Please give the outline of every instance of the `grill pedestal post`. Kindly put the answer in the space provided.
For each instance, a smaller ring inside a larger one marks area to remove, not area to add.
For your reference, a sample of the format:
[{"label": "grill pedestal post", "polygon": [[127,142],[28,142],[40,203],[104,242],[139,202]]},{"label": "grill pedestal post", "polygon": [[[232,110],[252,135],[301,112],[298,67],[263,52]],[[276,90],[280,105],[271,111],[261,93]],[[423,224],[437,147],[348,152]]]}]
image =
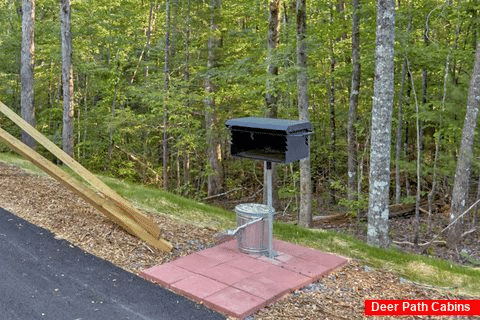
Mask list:
[{"label": "grill pedestal post", "polygon": [[274,216],[273,199],[272,188],[273,190],[272,183],[272,163],[269,161],[265,161],[266,188],[267,200],[267,205],[269,208],[269,212],[267,217],[268,231],[268,258],[273,258],[277,255],[273,250],[273,222]]}]

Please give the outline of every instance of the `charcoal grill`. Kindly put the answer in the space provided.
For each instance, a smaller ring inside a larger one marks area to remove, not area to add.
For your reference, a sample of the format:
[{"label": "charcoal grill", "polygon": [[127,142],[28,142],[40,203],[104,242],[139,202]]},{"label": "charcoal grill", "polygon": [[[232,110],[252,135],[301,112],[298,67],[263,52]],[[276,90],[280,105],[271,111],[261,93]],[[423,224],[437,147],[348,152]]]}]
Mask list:
[{"label": "charcoal grill", "polygon": [[246,204],[240,205],[235,208],[237,215],[237,229],[227,231],[226,235],[236,235],[240,252],[263,254],[271,258],[276,255],[272,247],[272,241],[274,209],[272,203],[272,162],[281,163],[289,163],[309,157],[309,137],[312,132],[312,125],[309,121],[251,117],[227,120],[226,125],[231,133],[231,154],[235,157],[265,161],[265,169],[267,202],[266,206],[258,204]]}]

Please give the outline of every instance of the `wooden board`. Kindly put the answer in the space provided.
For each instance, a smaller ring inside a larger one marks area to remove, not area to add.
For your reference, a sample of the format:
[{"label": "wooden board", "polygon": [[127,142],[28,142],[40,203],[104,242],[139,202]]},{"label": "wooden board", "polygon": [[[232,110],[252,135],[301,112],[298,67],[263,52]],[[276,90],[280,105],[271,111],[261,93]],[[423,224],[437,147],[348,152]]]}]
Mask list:
[{"label": "wooden board", "polygon": [[136,221],[125,215],[123,211],[118,208],[115,204],[101,197],[89,188],[36,152],[11,135],[7,132],[0,128],[0,139],[12,149],[27,159],[67,187],[105,215],[114,222],[117,223],[130,233],[138,237],[154,247],[164,251],[171,251],[173,245],[162,239],[157,239],[140,226]]},{"label": "wooden board", "polygon": [[146,230],[156,239],[160,238],[160,233],[161,231],[157,224],[147,217],[130,203],[119,195],[75,160],[58,147],[14,112],[1,102],[0,103],[0,111],[8,118],[16,124],[66,165],[86,181],[106,198],[117,203],[118,206],[122,211]]},{"label": "wooden board", "polygon": [[121,226],[128,232],[138,237],[157,249],[169,252],[174,247],[167,241],[160,238],[160,229],[155,222],[143,214],[126,200],[122,198],[95,176],[56,146],[39,132],[28,124],[22,119],[2,103],[0,101],[0,111],[22,128],[36,140],[66,164],[75,172],[81,176],[90,183],[90,187],[82,183],[27,146],[4,130],[0,128],[0,139],[4,142],[13,150],[29,160],[44,171],[60,182],[72,191],[77,194],[111,220]]}]

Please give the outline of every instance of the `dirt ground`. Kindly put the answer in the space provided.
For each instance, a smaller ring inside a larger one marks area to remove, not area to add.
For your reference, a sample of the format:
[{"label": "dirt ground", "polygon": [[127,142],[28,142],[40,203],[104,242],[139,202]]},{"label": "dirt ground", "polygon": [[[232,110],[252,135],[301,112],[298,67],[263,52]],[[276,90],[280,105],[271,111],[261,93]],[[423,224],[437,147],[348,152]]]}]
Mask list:
[{"label": "dirt ground", "polygon": [[[164,216],[148,213],[160,226],[164,230],[163,237],[174,245],[174,250],[167,254],[151,248],[141,241],[131,236],[105,218],[82,200],[51,178],[26,172],[14,166],[0,163],[0,206],[38,226],[48,229],[58,236],[90,253],[109,261],[122,268],[137,274],[143,269],[166,262],[213,245],[214,241],[213,236],[217,231],[212,229],[201,228]],[[249,320],[308,319],[363,319],[364,299],[462,299],[459,295],[446,289],[434,288],[410,282],[389,271],[373,269],[355,260],[351,260],[348,264],[308,287],[284,297],[279,301],[250,317]]]}]

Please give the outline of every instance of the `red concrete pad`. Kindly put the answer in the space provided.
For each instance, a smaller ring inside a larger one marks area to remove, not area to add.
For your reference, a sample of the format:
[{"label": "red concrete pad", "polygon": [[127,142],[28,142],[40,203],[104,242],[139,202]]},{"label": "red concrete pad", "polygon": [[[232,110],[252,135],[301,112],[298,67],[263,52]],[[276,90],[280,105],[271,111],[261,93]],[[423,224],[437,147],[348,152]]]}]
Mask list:
[{"label": "red concrete pad", "polygon": [[167,264],[146,270],[142,273],[145,278],[168,287],[172,290],[188,297],[217,311],[233,317],[242,318],[252,314],[288,293],[308,285],[317,280],[333,269],[346,263],[346,259],[316,250],[277,240],[273,241],[273,248],[277,255],[273,258],[257,255],[240,253],[236,239],[176,260]]},{"label": "red concrete pad", "polygon": [[236,251],[221,246],[217,246],[215,247],[209,248],[198,252],[198,254],[206,257],[213,258],[222,262],[225,262],[236,259],[242,255],[238,250]]},{"label": "red concrete pad", "polygon": [[244,254],[238,258],[234,260],[228,261],[226,264],[233,267],[249,272],[254,273],[259,273],[264,271],[270,267],[271,267],[271,264],[264,262],[261,261],[253,257],[251,257],[247,254]]},{"label": "red concrete pad", "polygon": [[225,284],[198,274],[195,274],[190,277],[184,279],[173,284],[172,283],[171,289],[176,292],[184,295],[194,300],[200,300],[219,291],[228,287],[229,286]]},{"label": "red concrete pad", "polygon": [[277,251],[297,257],[300,256],[305,253],[308,252],[309,248],[283,241],[274,239],[272,245],[275,251]]},{"label": "red concrete pad", "polygon": [[323,265],[315,262],[311,262],[300,258],[296,258],[286,262],[283,266],[285,269],[310,277],[314,280],[318,280],[326,273],[331,269]]},{"label": "red concrete pad", "polygon": [[279,261],[283,263],[285,263],[289,261],[293,258],[294,258],[293,256],[286,253],[281,252],[277,252],[277,257],[276,255],[275,260]]},{"label": "red concrete pad", "polygon": [[234,284],[233,287],[247,292],[251,294],[262,298],[266,301],[269,302],[280,297],[281,297],[290,291],[290,286],[282,282],[275,281],[266,277],[262,277],[255,275],[255,276],[240,281]]},{"label": "red concrete pad", "polygon": [[293,271],[288,270],[277,266],[273,266],[255,276],[258,278],[264,277],[271,280],[275,282],[281,283],[289,287],[293,291],[308,285],[313,282],[312,278]]},{"label": "red concrete pad", "polygon": [[265,299],[252,295],[246,292],[232,287],[228,287],[204,299],[204,305],[222,313],[238,318],[243,318],[264,307],[267,303]]},{"label": "red concrete pad", "polygon": [[313,263],[317,263],[322,265],[328,268],[334,268],[342,265],[346,263],[346,259],[335,255],[322,252],[317,250],[311,249],[309,249],[309,250],[298,257],[302,259],[309,261]]},{"label": "red concrete pad", "polygon": [[204,256],[197,253],[194,253],[187,256],[182,257],[170,263],[176,266],[185,269],[194,273],[201,273],[201,271],[210,269],[222,263],[223,262],[212,257]]},{"label": "red concrete pad", "polygon": [[255,257],[259,260],[273,265],[279,266],[282,266],[285,262],[292,258],[292,256],[285,254],[276,252],[277,255],[276,256],[271,258],[266,256],[261,256]]},{"label": "red concrete pad", "polygon": [[207,270],[202,271],[202,275],[216,280],[226,284],[231,285],[237,282],[250,277],[252,273],[228,265],[222,264]]},{"label": "red concrete pad", "polygon": [[164,264],[142,271],[141,276],[153,282],[159,283],[161,285],[168,288],[174,283],[176,282],[194,275],[194,273],[176,266],[172,264]]},{"label": "red concrete pad", "polygon": [[227,249],[227,250],[231,250],[235,252],[240,253],[238,249],[238,241],[235,239],[217,245],[217,247]]}]

